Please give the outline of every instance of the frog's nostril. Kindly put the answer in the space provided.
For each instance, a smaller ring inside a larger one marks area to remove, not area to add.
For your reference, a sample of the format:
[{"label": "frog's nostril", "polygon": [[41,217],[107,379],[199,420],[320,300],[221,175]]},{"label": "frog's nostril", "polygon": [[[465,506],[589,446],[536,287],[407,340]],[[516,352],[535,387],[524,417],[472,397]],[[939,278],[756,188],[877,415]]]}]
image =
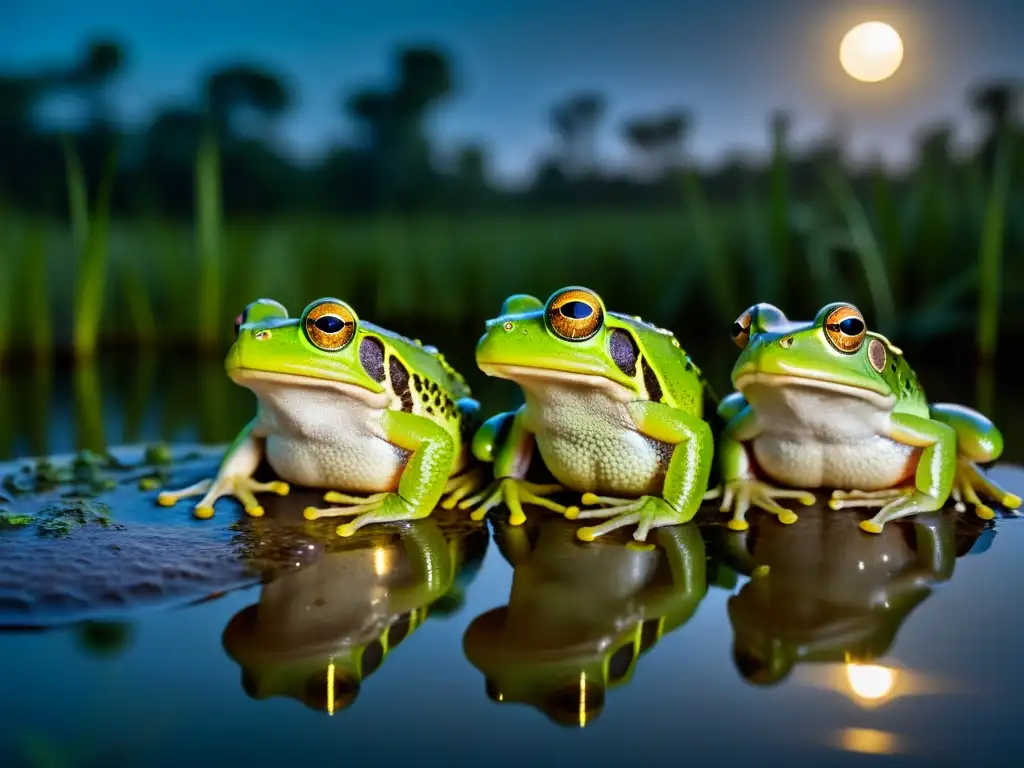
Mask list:
[{"label": "frog's nostril", "polygon": [[506,332],[511,332],[514,328],[514,324],[510,321],[504,323],[503,327]]},{"label": "frog's nostril", "polygon": [[271,336],[271,332],[268,330],[262,330],[257,332],[253,336],[255,340],[260,341],[268,340]]},{"label": "frog's nostril", "polygon": [[790,348],[794,342],[794,338],[791,336],[783,338],[779,341],[780,345],[784,348]]}]

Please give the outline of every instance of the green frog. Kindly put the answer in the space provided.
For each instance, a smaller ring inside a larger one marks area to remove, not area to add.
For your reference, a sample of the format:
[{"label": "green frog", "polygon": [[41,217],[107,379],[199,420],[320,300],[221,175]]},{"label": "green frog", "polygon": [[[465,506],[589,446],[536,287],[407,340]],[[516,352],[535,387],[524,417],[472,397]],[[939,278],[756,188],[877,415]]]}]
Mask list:
[{"label": "green frog", "polygon": [[533,517],[525,525],[513,526],[504,521],[495,523],[494,537],[500,551],[514,568],[508,605],[492,609],[471,621],[462,640],[467,659],[484,675],[486,693],[492,701],[532,705],[558,724],[585,728],[602,712],[606,691],[629,683],[638,664],[664,636],[683,627],[692,618],[707,592],[705,545],[696,523],[656,529],[652,543],[623,542],[621,533],[586,546],[576,539],[572,524],[558,516]]},{"label": "green frog", "polygon": [[256,700],[280,695],[297,700],[314,710],[333,714],[353,705],[364,682],[385,663],[393,651],[418,630],[452,591],[462,571],[471,569],[482,558],[488,542],[487,526],[451,518],[458,513],[438,513],[391,532],[370,528],[349,539],[336,539],[314,563],[284,573],[263,586],[258,602],[243,609],[228,622],[221,641],[228,654],[242,669],[242,685],[247,694]]},{"label": "green frog", "polygon": [[803,514],[800,526],[766,525],[763,519],[743,533],[720,529],[709,543],[716,558],[751,578],[728,601],[728,615],[734,631],[734,661],[744,680],[759,685],[773,685],[785,680],[800,663],[847,664],[846,673],[856,675],[858,667],[886,656],[906,618],[932,593],[935,586],[952,579],[957,558],[970,552],[986,528],[981,521],[947,515],[925,515],[912,518],[912,526],[888,526],[877,536],[850,536],[856,530],[851,519],[836,515],[820,501]]},{"label": "green frog", "polygon": [[[957,404],[929,403],[915,373],[896,346],[879,333],[868,330],[862,313],[850,303],[832,303],[822,307],[811,322],[791,322],[777,307],[764,303],[748,308],[733,325],[732,335],[741,352],[731,374],[736,391],[723,399],[717,412],[727,422],[718,446],[724,485],[707,496],[722,495],[721,510],[734,512],[728,526],[738,531],[747,528],[746,513],[751,504],[775,515],[781,523],[794,523],[797,514],[779,504],[779,499],[792,499],[810,505],[815,497],[805,489],[832,488],[831,508],[881,507],[875,516],[860,523],[861,530],[877,535],[888,521],[940,509],[951,495],[959,512],[971,503],[979,517],[991,520],[995,511],[980,498],[986,496],[1009,508],[1020,507],[1021,500],[986,477],[978,465],[999,458],[1004,443],[999,429],[983,415]],[[779,488],[762,481],[759,474],[789,487]]]},{"label": "green frog", "polygon": [[[305,509],[306,519],[344,515],[354,518],[336,529],[340,536],[350,536],[364,525],[424,518],[440,503],[447,509],[482,485],[483,475],[468,451],[469,440],[479,422],[479,408],[464,380],[436,349],[360,320],[349,305],[332,297],[312,301],[298,318],[290,318],[281,303],[265,298],[251,303],[236,321],[236,338],[226,358],[226,370],[234,382],[253,391],[258,401],[257,413],[230,445],[215,478],[159,495],[159,504],[169,507],[184,497],[203,496],[193,509],[195,517],[211,518],[216,499],[232,495],[251,516],[264,513],[254,494],[261,492],[288,494],[289,483],[330,490],[323,499],[338,506]],[[280,479],[259,483],[251,477],[264,458]]]},{"label": "green frog", "polygon": [[[472,450],[478,460],[493,463],[495,480],[487,489],[461,502],[463,509],[477,505],[471,516],[480,520],[490,508],[506,503],[513,526],[526,520],[521,505],[528,502],[571,518],[610,518],[603,523],[578,529],[578,538],[589,541],[614,529],[636,524],[634,538],[643,542],[651,528],[687,522],[695,515],[706,489],[714,445],[710,426],[702,419],[705,385],[700,372],[671,333],[636,318],[607,311],[601,298],[588,288],[569,287],[555,292],[545,303],[530,295],[513,295],[504,302],[499,316],[489,321],[476,349],[476,362],[484,374],[517,382],[523,393],[525,404],[514,412],[498,414],[484,423],[474,436]],[[525,479],[536,450],[556,483],[536,484]],[[546,496],[566,490],[581,492],[583,505],[601,505],[587,510],[559,504]]]}]

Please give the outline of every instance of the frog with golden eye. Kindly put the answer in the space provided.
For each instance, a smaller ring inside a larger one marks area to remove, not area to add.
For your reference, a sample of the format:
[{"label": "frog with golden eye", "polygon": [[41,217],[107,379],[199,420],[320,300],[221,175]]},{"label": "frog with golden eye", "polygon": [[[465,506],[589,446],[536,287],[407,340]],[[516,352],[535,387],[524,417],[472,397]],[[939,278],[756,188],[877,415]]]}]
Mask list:
[{"label": "frog with golden eye", "polygon": [[[608,311],[599,295],[584,287],[568,287],[553,293],[545,303],[529,295],[515,295],[505,300],[499,316],[489,321],[476,349],[476,362],[484,374],[513,381],[521,388],[525,403],[517,411],[499,414],[486,421],[472,441],[476,458],[493,464],[494,482],[483,492],[462,502],[463,508],[475,506],[472,516],[478,520],[503,501],[509,509],[512,526],[525,522],[522,504],[532,504],[574,519],[608,518],[602,523],[577,529],[578,538],[589,541],[618,528],[635,525],[634,538],[643,542],[651,528],[684,523],[694,518],[706,490],[714,445],[710,427],[703,417],[705,383],[700,371],[671,333],[636,318]],[[556,483],[530,483],[526,478],[536,453]],[[583,493],[580,501],[590,509],[561,505],[548,496],[565,490]]]},{"label": "frog with golden eye", "polygon": [[[479,407],[465,382],[437,350],[359,319],[351,306],[337,299],[325,298],[310,303],[298,318],[290,318],[281,303],[265,298],[251,303],[236,323],[236,338],[226,358],[226,370],[234,382],[255,392],[258,411],[228,449],[216,478],[158,495],[159,504],[169,506],[186,497],[201,496],[193,511],[197,518],[211,518],[215,500],[233,495],[252,517],[264,514],[254,494],[264,492],[288,494],[289,483],[330,490],[323,498],[340,506],[306,508],[306,519],[345,516],[353,519],[337,528],[339,536],[349,536],[365,525],[412,520],[428,516],[440,502],[449,509],[481,485],[484,477],[467,448],[479,420]],[[252,476],[264,458],[280,479],[257,483]]]},{"label": "frog with golden eye", "polygon": [[[940,509],[951,496],[960,512],[970,503],[979,517],[990,520],[995,514],[985,497],[1012,509],[1020,506],[1022,500],[994,483],[977,465],[998,459],[1004,443],[999,429],[983,415],[961,405],[928,402],[919,380],[899,349],[885,337],[868,329],[861,311],[848,303],[828,303],[811,322],[791,322],[777,307],[763,303],[748,308],[734,323],[732,335],[741,352],[731,374],[736,391],[723,399],[717,412],[727,422],[717,448],[723,473],[722,511],[732,511],[729,528],[744,531],[746,511],[753,505],[775,515],[781,523],[794,523],[797,514],[778,503],[784,498],[810,505],[815,497],[805,489],[832,488],[831,508],[880,507],[873,517],[860,523],[861,530],[879,534],[886,522]],[[788,486],[782,489],[765,482],[762,477]]]}]

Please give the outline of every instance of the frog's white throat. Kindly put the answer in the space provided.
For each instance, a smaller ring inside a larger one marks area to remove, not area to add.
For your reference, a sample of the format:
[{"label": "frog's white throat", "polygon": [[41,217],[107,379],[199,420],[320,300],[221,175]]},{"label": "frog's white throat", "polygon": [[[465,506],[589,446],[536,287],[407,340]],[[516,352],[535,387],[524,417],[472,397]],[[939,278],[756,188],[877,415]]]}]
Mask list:
[{"label": "frog's white throat", "polygon": [[233,368],[229,373],[232,380],[237,384],[251,390],[261,401],[280,404],[284,401],[293,402],[296,391],[303,391],[313,395],[312,402],[318,400],[317,394],[343,397],[365,405],[373,409],[388,409],[393,399],[387,391],[377,393],[357,385],[333,379],[328,379],[243,368]]},{"label": "frog's white throat", "polygon": [[744,374],[736,380],[735,386],[756,409],[760,402],[786,400],[794,404],[804,399],[819,406],[831,402],[838,406],[847,403],[855,402],[881,412],[891,412],[896,402],[896,395],[879,393],[868,389],[810,377],[769,373],[758,371]]},{"label": "frog's white throat", "polygon": [[602,392],[611,400],[625,403],[637,399],[635,394],[628,388],[597,373],[572,372],[546,368],[492,363],[479,363],[478,366],[485,375],[510,380],[518,384],[524,389],[538,392],[556,389],[583,389],[593,392]]}]

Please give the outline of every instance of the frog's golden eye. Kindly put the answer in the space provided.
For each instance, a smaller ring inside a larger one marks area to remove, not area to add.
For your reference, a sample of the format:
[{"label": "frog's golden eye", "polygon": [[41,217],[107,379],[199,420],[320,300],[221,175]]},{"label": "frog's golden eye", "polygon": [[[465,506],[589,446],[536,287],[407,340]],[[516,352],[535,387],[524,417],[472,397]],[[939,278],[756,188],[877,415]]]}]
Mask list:
[{"label": "frog's golden eye", "polygon": [[343,303],[332,300],[327,300],[315,305],[307,312],[304,322],[305,332],[311,343],[324,351],[337,351],[346,346],[354,336],[356,328],[356,320],[353,310]]},{"label": "frog's golden eye", "polygon": [[733,340],[740,349],[744,349],[748,345],[750,336],[750,329],[752,321],[752,314],[749,309],[739,316],[732,326],[731,333]]},{"label": "frog's golden eye", "polygon": [[554,297],[549,303],[547,314],[550,325],[558,336],[568,341],[582,341],[590,338],[596,334],[603,322],[603,313],[600,301],[596,295],[586,289],[567,289]]},{"label": "frog's golden eye", "polygon": [[845,353],[853,353],[860,349],[866,336],[866,325],[860,312],[853,306],[845,305],[837,308],[830,313],[826,319],[824,327],[826,336],[832,345],[838,350]]}]

